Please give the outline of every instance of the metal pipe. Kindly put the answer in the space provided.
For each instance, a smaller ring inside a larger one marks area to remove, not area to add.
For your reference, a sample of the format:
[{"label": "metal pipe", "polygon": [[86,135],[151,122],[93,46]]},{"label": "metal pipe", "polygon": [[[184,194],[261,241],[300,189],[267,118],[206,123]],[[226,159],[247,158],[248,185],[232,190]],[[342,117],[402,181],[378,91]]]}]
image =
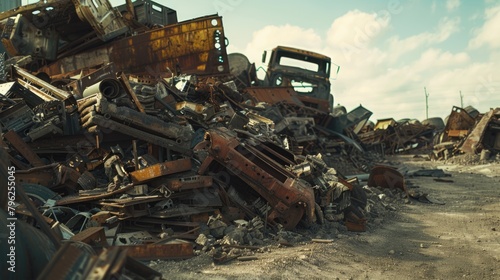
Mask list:
[{"label": "metal pipe", "polygon": [[108,99],[112,99],[116,98],[120,95],[121,91],[121,86],[118,80],[114,79],[105,79],[88,87],[83,91],[83,97],[87,97],[97,93],[101,93],[102,95]]}]

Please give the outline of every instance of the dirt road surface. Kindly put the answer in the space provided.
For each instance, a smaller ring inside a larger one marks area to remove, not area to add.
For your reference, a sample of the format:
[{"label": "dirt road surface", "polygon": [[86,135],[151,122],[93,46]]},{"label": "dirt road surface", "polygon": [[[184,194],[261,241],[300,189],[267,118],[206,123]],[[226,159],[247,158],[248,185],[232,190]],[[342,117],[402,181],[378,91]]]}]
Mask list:
[{"label": "dirt road surface", "polygon": [[256,260],[240,261],[236,259],[220,265],[214,263],[212,258],[206,254],[184,261],[152,262],[151,266],[164,274],[165,279],[500,279],[500,167],[499,163],[467,166],[418,161],[408,157],[390,158],[392,163],[403,162],[408,169],[441,168],[453,176],[445,178],[454,182],[437,182],[431,177],[417,177],[408,179],[409,183],[422,193],[427,193],[429,197],[445,204],[432,204],[411,200],[409,204],[402,201],[393,203],[395,210],[389,210],[378,218],[370,220],[368,231],[360,233],[348,232],[343,228],[330,223],[317,237],[313,234],[309,238],[331,238],[332,243],[299,242],[292,247],[269,246],[252,253]]}]

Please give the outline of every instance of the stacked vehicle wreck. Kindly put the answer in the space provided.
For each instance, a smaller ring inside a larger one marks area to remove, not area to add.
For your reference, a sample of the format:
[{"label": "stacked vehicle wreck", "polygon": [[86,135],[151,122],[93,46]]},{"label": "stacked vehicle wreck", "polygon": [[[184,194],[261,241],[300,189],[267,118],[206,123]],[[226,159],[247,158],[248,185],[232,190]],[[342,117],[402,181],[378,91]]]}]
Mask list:
[{"label": "stacked vehicle wreck", "polygon": [[[89,264],[81,274],[86,275],[103,265],[103,260],[115,261],[114,267],[100,272],[103,278],[124,271],[156,275],[123,256],[147,259],[187,258],[193,255],[193,244],[184,240],[195,240],[207,224],[213,228],[216,223],[259,224],[266,228],[291,230],[300,224],[309,225],[327,219],[333,221],[346,220],[351,230],[364,230],[363,198],[351,199],[355,187],[323,160],[321,153],[341,154],[352,151],[352,159],[361,158],[362,147],[343,132],[367,120],[372,113],[361,107],[341,118],[333,118],[327,105],[320,108],[307,107],[292,87],[250,87],[230,73],[222,20],[217,14],[178,23],[175,11],[151,1],[127,1],[126,5],[115,9],[106,1],[48,0],[1,13],[2,41],[10,56],[1,62],[1,144],[16,172],[15,180],[20,193],[26,193],[36,207],[36,211],[28,200],[18,199],[16,213],[29,221],[33,219],[59,249],[54,258],[70,253],[87,259]],[[107,247],[99,256],[91,256],[77,248],[61,243],[60,239],[83,242],[96,248]],[[77,263],[52,262],[42,273],[46,278]],[[230,239],[228,243],[239,245],[242,240]],[[116,246],[126,246],[125,254]]]}]

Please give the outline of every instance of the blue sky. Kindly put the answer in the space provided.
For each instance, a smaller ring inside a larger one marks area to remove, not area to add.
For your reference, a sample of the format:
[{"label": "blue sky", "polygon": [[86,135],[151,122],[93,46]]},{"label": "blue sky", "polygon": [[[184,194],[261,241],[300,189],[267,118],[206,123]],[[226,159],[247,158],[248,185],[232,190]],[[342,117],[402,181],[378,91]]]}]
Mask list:
[{"label": "blue sky", "polygon": [[[339,74],[332,77],[332,91],[336,102],[350,110],[361,104],[374,112],[373,120],[389,117],[426,119],[424,86],[429,94],[429,117],[444,117],[449,114],[453,105],[460,106],[460,90],[462,94],[464,106],[471,105],[483,112],[500,105],[500,35],[500,0],[443,0],[439,1],[397,0],[374,1],[362,0],[341,1],[251,0],[156,0],[161,4],[176,10],[180,21],[217,13],[222,16],[226,35],[230,43],[227,51],[243,53],[259,66],[262,51],[281,45],[303,48],[330,56],[333,62],[341,67]],[[110,0],[113,5],[123,4],[125,0]]]}]

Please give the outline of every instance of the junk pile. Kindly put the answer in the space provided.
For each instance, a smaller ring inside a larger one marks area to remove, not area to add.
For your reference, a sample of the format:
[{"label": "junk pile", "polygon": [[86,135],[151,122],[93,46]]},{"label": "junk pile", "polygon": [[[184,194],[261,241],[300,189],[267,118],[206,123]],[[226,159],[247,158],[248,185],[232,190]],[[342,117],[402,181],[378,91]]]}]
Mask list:
[{"label": "junk pile", "polygon": [[[365,214],[367,199],[356,178],[348,178],[342,173],[370,172],[372,166],[356,136],[372,113],[361,106],[348,113],[337,115],[330,114],[327,101],[319,109],[314,107],[313,98],[300,95],[291,87],[244,86],[229,70],[222,19],[215,15],[177,23],[176,11],[151,1],[126,1],[125,5],[113,9],[107,1],[47,0],[1,13],[2,42],[9,54],[0,60],[0,115],[2,156],[14,169],[18,198],[7,207],[28,223],[42,230],[56,251],[40,273],[49,279],[57,272],[80,268],[80,275],[93,275],[95,279],[107,279],[123,272],[133,278],[155,279],[161,277],[135,260],[190,258],[193,254],[193,244],[208,248],[216,241],[228,245],[259,244],[265,231],[282,232],[327,221],[342,222],[351,231],[365,231],[367,221]],[[427,135],[427,129],[404,124],[397,126],[398,144],[385,144],[392,151],[404,149],[413,138]],[[391,139],[391,136],[361,137],[374,145]]]},{"label": "junk pile", "polygon": [[445,127],[441,134],[439,134],[431,158],[434,160],[447,160],[459,155],[464,155],[470,157],[477,157],[481,161],[487,161],[491,158],[500,153],[500,108],[491,109],[487,112],[482,114],[472,107],[460,108],[454,106],[449,116]]},{"label": "junk pile", "polygon": [[358,135],[361,142],[369,149],[384,154],[391,154],[404,153],[410,151],[414,152],[417,150],[428,149],[432,148],[434,136],[438,131],[442,130],[442,120],[439,118],[428,119],[422,123],[417,120],[404,119],[397,121],[391,118],[378,120],[376,124],[366,125]]}]

